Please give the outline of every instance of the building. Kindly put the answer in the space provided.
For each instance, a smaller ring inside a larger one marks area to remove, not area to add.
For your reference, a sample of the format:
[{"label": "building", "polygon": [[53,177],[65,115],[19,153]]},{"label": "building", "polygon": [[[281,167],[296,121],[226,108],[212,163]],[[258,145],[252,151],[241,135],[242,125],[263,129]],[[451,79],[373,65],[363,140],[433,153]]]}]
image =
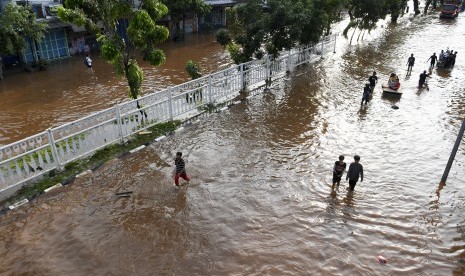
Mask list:
[{"label": "building", "polygon": [[210,13],[202,17],[200,17],[199,22],[200,29],[204,30],[207,29],[214,29],[228,26],[227,25],[227,9],[234,7],[239,1],[237,0],[203,0],[212,7]]},{"label": "building", "polygon": [[69,57],[70,55],[68,40],[68,30],[72,29],[71,24],[64,23],[57,18],[55,13],[56,7],[61,4],[52,0],[32,0],[24,1],[2,0],[0,3],[0,12],[2,12],[5,6],[11,3],[24,6],[29,4],[38,21],[42,21],[48,23],[48,28],[43,38],[40,42],[34,41],[27,37],[25,39],[26,43],[26,47],[21,53],[3,58],[6,66],[17,63],[36,63],[41,60],[50,61]]},{"label": "building", "polygon": [[[85,28],[63,22],[58,18],[56,13],[57,7],[61,6],[61,0],[0,0],[0,13],[5,6],[11,3],[18,5],[29,5],[34,13],[38,21],[45,21],[48,25],[48,29],[41,42],[33,41],[26,37],[26,47],[22,52],[15,55],[4,57],[3,61],[6,66],[19,63],[36,64],[41,60],[50,61],[67,58],[73,55],[86,52],[98,47],[97,43],[94,36],[87,32]],[[179,26],[184,33],[193,33],[201,31],[224,27],[227,25],[226,11],[241,1],[237,0],[203,0],[212,7],[210,14],[200,17],[192,12],[186,12],[183,22],[179,22]],[[176,37],[176,23],[168,16],[166,16],[159,21],[159,24],[167,27],[170,31],[172,37]],[[129,23],[128,19],[122,19],[118,26],[118,30],[124,37],[126,34],[126,29]],[[137,6],[140,0],[132,0],[133,5]]]}]

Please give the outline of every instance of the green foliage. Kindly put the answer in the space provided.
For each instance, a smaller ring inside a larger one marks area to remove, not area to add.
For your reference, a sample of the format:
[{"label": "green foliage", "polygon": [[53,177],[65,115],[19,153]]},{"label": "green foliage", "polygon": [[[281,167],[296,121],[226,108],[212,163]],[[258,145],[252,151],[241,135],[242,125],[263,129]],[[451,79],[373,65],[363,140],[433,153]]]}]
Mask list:
[{"label": "green foliage", "polygon": [[231,58],[236,64],[240,64],[248,61],[248,59],[244,57],[244,56],[239,45],[234,43],[229,43],[226,48],[229,53]]},{"label": "green foliage", "polygon": [[[265,2],[261,0],[250,0],[245,3],[237,6],[229,11],[228,16],[230,24],[228,27],[233,43],[228,43],[227,49],[230,53],[232,59],[236,62],[244,62],[250,60],[254,57],[260,58],[266,52],[276,58],[282,50],[288,50],[297,45],[307,45],[312,44],[318,41],[325,30],[329,32],[330,23],[336,20],[341,1],[335,0],[269,0]],[[226,43],[227,39],[219,40],[222,44]]]},{"label": "green foliage", "polygon": [[162,51],[158,49],[152,49],[150,50],[144,51],[144,60],[145,60],[149,61],[152,65],[157,66],[164,63],[166,59],[164,54],[163,51]]},{"label": "green foliage", "polygon": [[152,20],[147,12],[143,10],[140,10],[135,12],[133,17],[130,22],[127,30],[128,36],[132,38],[132,43],[137,47],[143,48],[146,44],[146,40],[155,30],[155,22]]},{"label": "green foliage", "polygon": [[126,69],[127,70],[126,75],[130,89],[130,96],[132,99],[136,99],[140,93],[141,87],[142,87],[143,77],[143,72],[141,68],[138,65],[135,59],[131,59]]},{"label": "green foliage", "polygon": [[[156,25],[156,21],[165,15],[168,11],[167,7],[157,0],[141,0],[139,7],[133,7],[131,1],[108,0],[97,0],[93,1],[85,0],[65,0],[65,7],[58,10],[59,17],[64,21],[73,23],[79,26],[84,26],[89,31],[97,35],[97,39],[102,44],[101,53],[104,59],[114,66],[114,69],[117,74],[125,77],[128,83],[131,98],[136,98],[140,95],[143,79],[143,71],[138,65],[135,56],[136,48],[142,52],[144,60],[149,61],[152,65],[157,66],[163,63],[165,59],[164,53],[155,46],[160,43],[166,40],[169,36],[169,32],[167,28],[162,26]],[[123,39],[120,35],[117,28],[121,19],[129,19],[129,25],[127,29],[128,40]]]},{"label": "green foliage", "polygon": [[216,34],[216,38],[217,42],[218,42],[224,47],[232,41],[231,35],[229,31],[226,29],[219,29]]},{"label": "green foliage", "polygon": [[346,28],[345,34],[351,28],[358,28],[362,30],[367,30],[369,31],[375,28],[377,23],[380,19],[384,19],[387,15],[391,14],[391,19],[394,23],[401,13],[404,0],[379,0],[375,1],[371,0],[349,0],[348,3],[349,9],[349,13],[351,17],[351,23]]},{"label": "green foliage", "polygon": [[37,22],[34,15],[31,11],[29,7],[25,7],[17,5],[9,4],[4,7],[4,12],[0,14],[0,54],[14,54],[19,50],[23,50],[25,47],[25,35],[35,41],[40,41],[43,37],[47,27],[47,24],[42,22]]},{"label": "green foliage", "polygon": [[202,75],[199,67],[194,61],[190,60],[188,61],[187,62],[185,68],[186,72],[188,73],[191,78],[192,79],[196,79],[201,77]]}]

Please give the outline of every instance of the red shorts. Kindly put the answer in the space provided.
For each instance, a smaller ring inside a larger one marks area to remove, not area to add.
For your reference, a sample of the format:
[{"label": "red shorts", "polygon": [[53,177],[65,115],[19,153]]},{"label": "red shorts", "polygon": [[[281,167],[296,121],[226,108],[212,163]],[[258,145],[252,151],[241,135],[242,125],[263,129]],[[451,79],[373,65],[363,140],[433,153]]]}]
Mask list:
[{"label": "red shorts", "polygon": [[189,181],[190,180],[186,173],[184,172],[180,173],[176,173],[174,178],[176,186],[179,186],[179,179],[180,177],[187,181]]}]

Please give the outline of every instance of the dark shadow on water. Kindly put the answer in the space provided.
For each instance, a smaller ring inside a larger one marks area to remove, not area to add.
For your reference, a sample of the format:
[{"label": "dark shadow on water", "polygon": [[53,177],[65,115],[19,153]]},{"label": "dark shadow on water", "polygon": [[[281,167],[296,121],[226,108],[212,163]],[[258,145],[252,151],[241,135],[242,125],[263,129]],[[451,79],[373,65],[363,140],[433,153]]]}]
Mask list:
[{"label": "dark shadow on water", "polygon": [[382,95],[382,99],[385,100],[389,101],[392,104],[394,104],[400,101],[401,97],[401,95],[395,95],[387,93],[384,93],[383,91]]},{"label": "dark shadow on water", "polygon": [[357,113],[359,117],[359,120],[365,120],[366,118],[368,106],[370,104],[361,104],[361,105]]}]

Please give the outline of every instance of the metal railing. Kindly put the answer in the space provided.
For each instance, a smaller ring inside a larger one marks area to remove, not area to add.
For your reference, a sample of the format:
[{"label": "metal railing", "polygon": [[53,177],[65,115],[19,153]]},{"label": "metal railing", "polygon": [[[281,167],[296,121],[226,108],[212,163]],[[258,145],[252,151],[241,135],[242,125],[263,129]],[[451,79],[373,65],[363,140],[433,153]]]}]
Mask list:
[{"label": "metal railing", "polygon": [[55,169],[63,169],[65,164],[89,155],[106,146],[123,141],[128,137],[140,131],[156,124],[177,119],[184,120],[199,114],[207,104],[217,104],[230,101],[238,95],[242,89],[264,84],[267,79],[279,76],[299,65],[316,59],[332,49],[331,44],[336,42],[336,35],[322,39],[318,44],[311,47],[295,49],[283,53],[280,57],[273,59],[267,56],[260,60],[255,60],[242,64],[157,92],[149,94],[138,99],[125,102],[69,123],[53,128],[11,144],[0,147],[0,193]]}]

